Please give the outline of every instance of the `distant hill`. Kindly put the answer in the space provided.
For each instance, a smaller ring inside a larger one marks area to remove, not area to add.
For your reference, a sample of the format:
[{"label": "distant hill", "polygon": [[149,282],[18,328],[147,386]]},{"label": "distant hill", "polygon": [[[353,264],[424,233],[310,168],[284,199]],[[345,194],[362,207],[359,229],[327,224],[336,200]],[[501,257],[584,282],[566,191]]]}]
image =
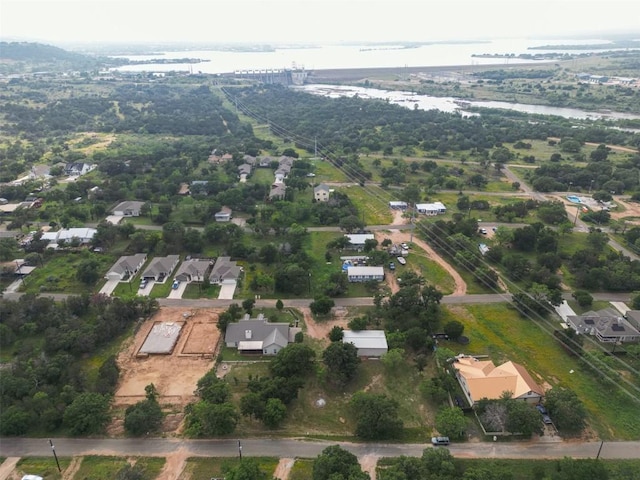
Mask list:
[{"label": "distant hill", "polygon": [[50,45],[27,42],[0,42],[0,73],[18,73],[39,70],[55,71],[78,70],[85,70],[92,69],[105,64],[105,59],[72,52]]},{"label": "distant hill", "polygon": [[23,42],[0,42],[0,59],[14,60],[16,61],[39,62],[66,61],[85,61],[90,58],[84,55],[70,52],[54,46],[37,43]]}]

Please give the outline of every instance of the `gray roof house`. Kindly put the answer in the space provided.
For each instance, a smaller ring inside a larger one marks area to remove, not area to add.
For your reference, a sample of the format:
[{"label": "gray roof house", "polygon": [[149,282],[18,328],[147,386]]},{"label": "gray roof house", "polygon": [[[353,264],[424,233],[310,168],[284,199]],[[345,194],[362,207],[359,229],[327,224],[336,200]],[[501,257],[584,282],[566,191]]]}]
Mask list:
[{"label": "gray roof house", "polygon": [[238,171],[239,175],[248,175],[250,174],[252,169],[251,165],[245,163],[238,166]]},{"label": "gray roof house", "polygon": [[269,199],[272,200],[280,200],[284,199],[286,192],[286,185],[283,183],[276,183],[272,184],[271,189],[269,193]]},{"label": "gray roof house", "polygon": [[242,271],[242,267],[237,265],[236,261],[231,261],[230,257],[218,257],[209,276],[210,282],[216,284],[232,281],[236,281],[239,277]]},{"label": "gray roof house", "polygon": [[147,255],[143,253],[139,253],[131,256],[121,256],[112,266],[105,276],[106,280],[123,280],[128,277],[129,279],[137,273],[147,260]]},{"label": "gray roof house", "polygon": [[206,259],[191,259],[183,262],[178,269],[173,279],[183,282],[203,281],[208,271],[212,266],[213,261]]},{"label": "gray roof house", "polygon": [[380,281],[384,280],[384,268],[381,266],[347,266],[347,273],[348,281],[354,283],[372,281]]},{"label": "gray roof house", "polygon": [[567,315],[567,322],[570,327],[580,334],[596,336],[597,340],[603,343],[628,343],[640,341],[640,332],[625,318],[616,310],[610,308],[606,308],[596,312],[590,311],[582,315]]},{"label": "gray roof house", "polygon": [[283,348],[294,341],[295,334],[302,329],[290,327],[288,323],[270,323],[264,318],[263,314],[259,314],[256,319],[251,319],[247,313],[243,319],[236,323],[230,323],[227,327],[225,334],[225,343],[227,347],[236,348],[241,353],[271,355],[275,355]]},{"label": "gray roof house", "polygon": [[321,184],[315,187],[314,188],[314,199],[319,202],[327,202],[329,199],[330,193],[330,189],[327,185],[323,184]]},{"label": "gray roof house", "polygon": [[157,282],[161,282],[170,275],[177,265],[180,259],[179,255],[171,255],[164,257],[156,257],[152,259],[149,265],[142,274],[142,278],[147,279],[151,279]]},{"label": "gray roof house", "polygon": [[260,156],[262,157],[258,157],[258,166],[261,167],[270,167],[271,163],[273,162],[273,158],[269,156]]},{"label": "gray roof house", "polygon": [[112,213],[116,216],[139,216],[142,208],[145,202],[137,201],[123,201],[114,208]]}]

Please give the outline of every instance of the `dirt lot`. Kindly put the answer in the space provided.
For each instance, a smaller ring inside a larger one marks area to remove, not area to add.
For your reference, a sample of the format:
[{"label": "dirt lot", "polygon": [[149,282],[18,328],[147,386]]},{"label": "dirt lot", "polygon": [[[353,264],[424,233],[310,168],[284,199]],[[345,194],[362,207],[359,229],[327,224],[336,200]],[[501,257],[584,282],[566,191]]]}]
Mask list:
[{"label": "dirt lot", "polygon": [[[204,309],[189,311],[182,308],[163,308],[145,322],[127,347],[122,350],[118,357],[118,364],[121,370],[119,383],[114,400],[115,406],[131,405],[144,398],[144,387],[152,382],[160,394],[160,403],[183,406],[194,399],[193,392],[197,382],[214,364],[214,353],[219,341],[220,335],[216,325],[219,312],[212,309]],[[173,352],[169,355],[160,355],[138,356],[138,352],[154,323],[161,321],[186,321]]]}]

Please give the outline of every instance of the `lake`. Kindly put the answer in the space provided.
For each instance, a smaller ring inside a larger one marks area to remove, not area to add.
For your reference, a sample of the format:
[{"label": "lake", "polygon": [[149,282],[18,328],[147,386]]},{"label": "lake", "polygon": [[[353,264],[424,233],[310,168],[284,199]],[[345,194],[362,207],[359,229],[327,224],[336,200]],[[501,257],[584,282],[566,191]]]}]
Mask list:
[{"label": "lake", "polygon": [[[408,48],[402,45],[324,45],[301,47],[278,47],[268,51],[228,51],[208,49],[175,50],[146,55],[122,55],[113,57],[150,62],[145,64],[124,66],[116,69],[120,71],[141,72],[164,72],[175,71],[214,74],[229,73],[240,70],[251,70],[304,68],[308,70],[320,69],[361,68],[387,67],[392,68],[431,66],[496,65],[511,65],[533,61],[516,58],[498,58],[476,57],[472,55],[521,54],[539,54],[550,53],[545,50],[529,50],[530,47],[559,43],[603,44],[608,41],[596,39],[586,41],[563,39],[556,42],[550,39],[539,40],[531,39],[497,39],[485,42],[451,43],[436,43]],[[174,60],[186,58],[200,58],[200,63],[177,63],[173,64],[153,63],[154,59]],[[577,54],[590,52],[589,50],[575,51],[554,51],[553,52]]]}]

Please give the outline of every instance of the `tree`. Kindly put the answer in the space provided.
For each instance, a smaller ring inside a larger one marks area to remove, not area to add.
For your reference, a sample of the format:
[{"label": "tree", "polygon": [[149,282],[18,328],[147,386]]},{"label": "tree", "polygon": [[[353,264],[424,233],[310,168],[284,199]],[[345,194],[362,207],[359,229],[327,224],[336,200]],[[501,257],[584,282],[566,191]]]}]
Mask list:
[{"label": "tree", "polygon": [[234,431],[238,421],[238,413],[231,403],[212,404],[206,401],[200,401],[196,403],[188,405],[185,409],[186,416],[185,421],[185,430],[188,435],[195,437],[207,437],[230,434]]},{"label": "tree", "polygon": [[336,325],[331,329],[328,336],[331,342],[341,342],[344,336],[344,328]]},{"label": "tree", "polygon": [[242,301],[242,308],[250,315],[251,315],[253,308],[255,304],[255,300],[252,298],[248,298]]},{"label": "tree", "polygon": [[356,427],[355,434],[359,437],[368,440],[375,440],[396,438],[402,433],[403,423],[398,416],[398,403],[394,400],[388,398],[384,395],[375,394],[364,392],[357,392],[352,398],[350,402],[351,409],[356,417]]},{"label": "tree", "polygon": [[596,459],[575,459],[567,457],[557,462],[556,468],[551,477],[552,480],[608,480],[609,476],[608,472],[603,463]]},{"label": "tree", "polygon": [[388,352],[382,355],[381,360],[385,368],[391,372],[397,371],[404,363],[404,357],[405,353],[404,349],[398,348],[389,349]]},{"label": "tree", "polygon": [[314,371],[315,357],[315,351],[309,346],[299,343],[293,343],[280,350],[270,363],[269,368],[271,372],[274,376],[284,377],[301,376],[305,376]]},{"label": "tree", "polygon": [[97,260],[93,258],[88,258],[81,261],[78,265],[76,272],[76,276],[79,280],[87,285],[93,285],[97,281],[100,276],[99,269],[100,266]]},{"label": "tree", "polygon": [[435,423],[436,428],[442,435],[457,439],[462,438],[466,427],[466,419],[461,409],[457,407],[443,407],[438,412],[436,416]]},{"label": "tree", "polygon": [[87,435],[101,432],[110,419],[109,412],[109,397],[96,393],[87,392],[78,395],[66,409],[63,418],[63,422],[72,434],[77,435]]},{"label": "tree", "polygon": [[278,311],[282,311],[284,307],[284,305],[281,299],[278,299],[276,302],[275,306]]},{"label": "tree", "polygon": [[158,431],[161,425],[163,417],[162,410],[154,395],[150,395],[147,399],[130,406],[126,409],[125,414],[124,427],[126,432],[134,436],[139,436],[148,433]]},{"label": "tree", "polygon": [[264,412],[262,418],[264,424],[270,428],[275,428],[279,426],[285,418],[287,413],[287,409],[283,402],[279,399],[275,398],[271,398],[267,400]]},{"label": "tree", "polygon": [[356,374],[360,360],[357,353],[357,349],[352,343],[334,342],[329,345],[323,352],[323,363],[327,366],[329,379],[335,384],[339,386],[345,386]]},{"label": "tree", "polygon": [[355,455],[349,452],[338,445],[326,447],[313,463],[312,476],[312,480],[370,480],[369,474],[362,472],[358,459]]},{"label": "tree", "polygon": [[456,340],[461,336],[464,331],[464,325],[460,322],[456,320],[451,320],[445,324],[444,328],[444,332],[448,335],[449,339]]},{"label": "tree", "polygon": [[572,297],[576,300],[581,307],[591,306],[593,302],[593,297],[588,291],[584,290],[577,290],[572,293]]},{"label": "tree", "polygon": [[320,295],[315,298],[313,302],[310,303],[309,307],[311,311],[314,315],[327,315],[335,305],[334,301],[328,297],[324,295]]},{"label": "tree", "polygon": [[348,233],[353,233],[353,232],[364,228],[365,224],[358,216],[353,215],[349,215],[340,219],[339,224],[340,229]]},{"label": "tree", "polygon": [[523,402],[519,402],[512,399],[509,399],[506,404],[507,406],[507,417],[506,428],[509,432],[522,434],[526,437],[530,437],[534,433],[539,434],[543,433],[542,423],[540,421],[540,416],[538,411],[527,404]]},{"label": "tree", "polygon": [[580,432],[584,428],[587,414],[584,405],[573,391],[567,388],[558,387],[554,387],[546,393],[545,400],[545,405],[549,412],[549,414],[554,420],[555,426],[561,431],[572,433]]},{"label": "tree", "polygon": [[225,480],[266,480],[269,478],[267,473],[263,472],[260,468],[258,464],[254,459],[248,458],[231,467],[228,467],[224,472],[224,476]]},{"label": "tree", "polygon": [[213,368],[197,381],[197,387],[194,393],[203,400],[215,404],[221,404],[227,402],[231,395],[230,387],[226,381],[217,377],[215,369]]},{"label": "tree", "polygon": [[249,392],[241,398],[240,403],[240,410],[242,415],[262,420],[266,405],[265,401],[259,393],[255,392]]}]

